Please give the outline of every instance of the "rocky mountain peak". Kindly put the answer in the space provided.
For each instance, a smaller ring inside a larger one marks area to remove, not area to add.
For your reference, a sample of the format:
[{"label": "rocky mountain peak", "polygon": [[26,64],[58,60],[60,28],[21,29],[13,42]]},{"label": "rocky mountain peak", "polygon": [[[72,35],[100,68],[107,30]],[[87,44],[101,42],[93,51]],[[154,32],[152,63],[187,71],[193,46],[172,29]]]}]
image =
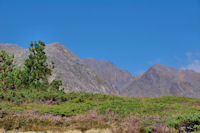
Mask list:
[{"label": "rocky mountain peak", "polygon": [[171,67],[162,65],[160,64],[156,64],[152,66],[148,71],[152,70],[157,71],[174,71],[175,69]]},{"label": "rocky mountain peak", "polygon": [[132,76],[129,72],[125,70],[121,70],[118,68],[112,63],[108,61],[104,60],[102,60],[102,61],[90,58],[87,59],[83,61],[85,62],[85,63],[94,70],[100,75],[106,79],[114,85],[121,90],[122,90],[122,88],[131,82],[134,78],[134,76]]},{"label": "rocky mountain peak", "polygon": [[66,50],[66,48],[63,44],[59,42],[54,42],[56,43],[51,43],[46,45],[46,47],[50,47],[59,48],[65,48]]},{"label": "rocky mountain peak", "polygon": [[125,95],[127,95],[137,97],[145,97],[166,96],[172,96],[170,95],[177,96],[199,97],[200,97],[199,93],[194,93],[199,91],[200,85],[200,77],[200,73],[198,73],[190,71],[184,71],[172,68],[167,66],[157,64],[153,66],[140,77],[132,82],[126,87],[124,96]]}]

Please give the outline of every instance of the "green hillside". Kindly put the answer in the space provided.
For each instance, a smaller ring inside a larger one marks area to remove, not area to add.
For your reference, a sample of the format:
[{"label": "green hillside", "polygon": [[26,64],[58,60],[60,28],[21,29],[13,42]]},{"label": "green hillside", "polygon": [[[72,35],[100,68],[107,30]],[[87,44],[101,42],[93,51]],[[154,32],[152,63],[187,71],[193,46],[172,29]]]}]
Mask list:
[{"label": "green hillside", "polygon": [[10,91],[7,93],[1,93],[0,96],[1,100],[0,109],[0,128],[3,128],[7,130],[15,129],[26,130],[38,130],[40,131],[50,129],[54,130],[54,129],[58,130],[75,129],[86,130],[94,128],[109,128],[116,132],[151,132],[155,131],[160,132],[177,132],[182,129],[186,131],[198,131],[200,123],[200,99],[196,99],[181,97],[175,97],[171,96],[154,98],[132,98],[112,96],[100,94],[82,93],[84,92],[74,93],[55,92],[37,91],[31,90],[33,91]]}]

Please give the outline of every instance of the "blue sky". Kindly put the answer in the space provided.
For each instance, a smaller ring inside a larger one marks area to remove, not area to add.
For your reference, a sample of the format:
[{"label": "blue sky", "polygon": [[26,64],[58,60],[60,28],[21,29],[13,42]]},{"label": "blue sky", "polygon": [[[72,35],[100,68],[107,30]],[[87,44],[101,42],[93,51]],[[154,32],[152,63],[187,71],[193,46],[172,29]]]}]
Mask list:
[{"label": "blue sky", "polygon": [[200,72],[200,0],[112,0],[47,0],[0,0],[0,43],[10,43],[17,44],[27,49],[30,40],[41,40],[47,43],[58,42],[62,43],[83,59],[90,57],[102,60],[108,60],[112,62],[121,69],[126,69],[134,74],[139,74],[145,71],[154,64],[161,64],[183,69],[193,69]]}]

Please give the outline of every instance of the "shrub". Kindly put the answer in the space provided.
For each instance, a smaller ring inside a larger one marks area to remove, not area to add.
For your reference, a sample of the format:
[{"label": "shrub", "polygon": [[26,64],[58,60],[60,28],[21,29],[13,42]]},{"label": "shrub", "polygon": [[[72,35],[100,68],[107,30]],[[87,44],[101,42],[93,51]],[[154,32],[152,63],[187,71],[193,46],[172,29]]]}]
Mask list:
[{"label": "shrub", "polygon": [[187,132],[200,131],[200,114],[192,113],[194,114],[181,115],[174,118],[173,118],[167,122],[167,126],[172,127],[173,127],[178,130],[180,131],[183,130]]}]

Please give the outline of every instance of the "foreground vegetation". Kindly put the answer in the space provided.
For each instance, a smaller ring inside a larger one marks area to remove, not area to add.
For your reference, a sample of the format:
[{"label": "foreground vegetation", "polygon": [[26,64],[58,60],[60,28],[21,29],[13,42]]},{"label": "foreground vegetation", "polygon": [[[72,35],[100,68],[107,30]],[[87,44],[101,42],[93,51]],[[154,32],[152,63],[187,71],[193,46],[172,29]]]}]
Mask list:
[{"label": "foreground vegetation", "polygon": [[73,129],[87,130],[93,128],[107,128],[111,129],[115,132],[151,132],[155,131],[160,132],[168,132],[195,131],[199,131],[200,119],[200,99],[196,99],[181,97],[177,97],[169,96],[171,97],[148,98],[135,98],[119,97],[100,94],[96,94],[80,92],[67,93],[67,94],[61,91],[57,92],[35,91],[19,91],[11,92],[5,94],[1,93],[0,96],[1,100],[0,107],[0,128],[4,128],[7,130],[15,129],[28,130],[41,130],[54,129],[58,130]]},{"label": "foreground vegetation", "polygon": [[29,130],[38,131],[54,130],[59,131],[71,129],[78,129],[82,131],[95,128],[102,129],[108,129],[113,132],[121,133],[144,132],[148,133],[155,132],[159,133],[168,132],[196,132],[200,131],[200,99],[196,99],[181,97],[174,97],[142,98],[132,98],[112,96],[100,94],[96,94],[81,92],[77,92],[65,93],[60,87],[63,83],[59,80],[52,80],[51,82],[48,80],[54,68],[54,63],[48,64],[47,61],[47,57],[44,51],[46,45],[40,41],[39,42],[31,43],[29,50],[30,54],[24,63],[23,67],[17,68],[14,62],[14,57],[9,55],[4,50],[0,54],[0,128],[7,130],[13,130],[13,129],[25,131]]}]

